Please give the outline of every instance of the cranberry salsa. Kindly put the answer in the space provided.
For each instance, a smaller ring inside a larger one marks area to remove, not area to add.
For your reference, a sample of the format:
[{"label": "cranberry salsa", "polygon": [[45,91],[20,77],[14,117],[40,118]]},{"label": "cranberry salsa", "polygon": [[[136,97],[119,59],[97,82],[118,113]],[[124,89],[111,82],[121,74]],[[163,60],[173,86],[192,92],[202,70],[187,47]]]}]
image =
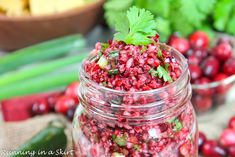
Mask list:
[{"label": "cranberry salsa", "polygon": [[[95,48],[92,52],[91,57],[84,61],[80,75],[81,83],[79,89],[79,97],[80,103],[74,123],[74,141],[76,152],[76,156],[89,157],[143,157],[197,157],[197,128],[195,116],[193,108],[190,102],[191,91],[187,69],[182,69],[188,67],[183,67],[180,59],[174,56],[172,51],[178,55],[180,54],[166,45],[159,43],[159,36],[154,29],[155,23],[150,12],[134,7],[127,12],[127,17],[129,21],[130,32],[124,35],[123,32],[119,32],[115,35],[113,40],[106,43],[97,43]],[[143,30],[142,35],[140,30],[136,32],[133,31],[139,29],[134,25],[132,19],[143,20],[144,16],[149,22],[145,25],[140,22],[140,26]],[[138,16],[130,18],[131,15]]]}]

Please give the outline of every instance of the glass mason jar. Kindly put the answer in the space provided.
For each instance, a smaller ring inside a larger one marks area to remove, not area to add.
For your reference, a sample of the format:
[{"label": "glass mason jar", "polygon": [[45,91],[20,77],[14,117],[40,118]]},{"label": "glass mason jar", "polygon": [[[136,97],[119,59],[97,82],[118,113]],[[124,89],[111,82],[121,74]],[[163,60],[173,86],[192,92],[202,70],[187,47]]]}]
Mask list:
[{"label": "glass mason jar", "polygon": [[[147,91],[132,92],[128,91],[121,91],[110,89],[98,84],[91,80],[85,71],[83,64],[80,73],[80,84],[78,93],[80,104],[76,111],[73,123],[73,139],[76,157],[123,157],[127,156],[134,157],[194,157],[198,156],[197,144],[198,136],[197,122],[194,110],[190,101],[191,95],[191,88],[188,67],[186,59],[176,50],[161,43],[161,49],[168,49],[175,58],[179,62],[182,72],[181,76],[175,81],[161,88]],[[92,60],[92,54],[87,60]]]}]

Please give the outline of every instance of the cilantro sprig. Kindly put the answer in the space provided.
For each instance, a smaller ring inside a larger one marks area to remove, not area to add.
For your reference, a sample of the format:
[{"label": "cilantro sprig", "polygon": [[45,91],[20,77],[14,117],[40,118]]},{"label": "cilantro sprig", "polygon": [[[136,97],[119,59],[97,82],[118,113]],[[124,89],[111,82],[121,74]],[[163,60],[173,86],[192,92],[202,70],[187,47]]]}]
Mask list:
[{"label": "cilantro sprig", "polygon": [[156,70],[152,68],[149,70],[149,74],[150,72],[151,76],[155,77],[164,78],[162,79],[166,82],[172,82],[173,81],[169,73],[168,74],[168,69],[166,69],[160,65],[159,65]]},{"label": "cilantro sprig", "polygon": [[183,127],[183,125],[177,117],[172,118],[170,121],[169,119],[169,123],[173,125],[173,131],[176,132],[180,131]]},{"label": "cilantro sprig", "polygon": [[140,45],[147,45],[151,43],[151,37],[152,37],[157,33],[156,28],[157,30],[157,24],[155,20],[154,21],[154,16],[148,11],[144,9],[140,9],[134,6],[130,8],[127,12],[126,17],[125,15],[122,17],[117,19],[115,28],[116,28],[117,33],[114,35],[114,39],[119,41],[123,41],[127,44]]}]

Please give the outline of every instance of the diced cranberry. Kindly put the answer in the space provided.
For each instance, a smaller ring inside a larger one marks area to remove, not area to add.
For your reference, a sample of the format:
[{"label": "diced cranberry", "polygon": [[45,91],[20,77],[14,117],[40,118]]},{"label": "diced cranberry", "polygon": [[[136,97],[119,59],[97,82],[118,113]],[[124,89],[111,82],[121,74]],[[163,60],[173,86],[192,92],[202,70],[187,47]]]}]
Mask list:
[{"label": "diced cranberry", "polygon": [[40,115],[45,114],[50,112],[50,107],[47,101],[45,100],[47,99],[43,99],[39,100],[39,101],[34,103],[32,106],[32,111],[33,115]]},{"label": "diced cranberry", "polygon": [[72,97],[66,95],[61,97],[60,97],[57,102],[55,106],[55,110],[56,112],[66,114],[67,111],[72,107],[77,105],[76,100]]},{"label": "diced cranberry", "polygon": [[226,129],[222,132],[222,133],[220,137],[220,142],[223,146],[227,147],[233,145],[235,145],[235,131],[232,129],[228,129],[230,128]]},{"label": "diced cranberry", "polygon": [[233,57],[231,58],[230,58],[224,63],[223,70],[227,75],[231,75],[235,74],[235,58]]},{"label": "diced cranberry", "polygon": [[188,40],[183,38],[177,37],[179,38],[172,38],[169,43],[169,45],[173,47],[183,54],[184,54],[189,50],[190,46]]},{"label": "diced cranberry", "polygon": [[192,102],[196,110],[196,111],[201,112],[205,112],[211,109],[212,107],[212,100],[210,96],[204,96],[198,95],[194,95],[192,98]]},{"label": "diced cranberry", "polygon": [[189,65],[190,75],[191,73],[191,79],[194,81],[199,78],[201,77],[202,73],[202,72],[201,68],[197,65]]},{"label": "diced cranberry", "polygon": [[203,151],[202,150],[202,146],[206,141],[207,140],[205,134],[201,132],[199,132],[198,144],[199,152]]},{"label": "diced cranberry", "polygon": [[79,102],[78,97],[78,93],[77,95],[78,91],[78,87],[80,83],[77,81],[74,82],[69,85],[68,86],[65,91],[65,95],[67,95],[73,97],[77,102],[75,103],[78,103]]},{"label": "diced cranberry", "polygon": [[202,155],[205,157],[226,157],[226,150],[215,141],[211,140],[209,140],[205,142],[202,147]]},{"label": "diced cranberry", "polygon": [[231,145],[233,146],[230,146],[226,149],[228,149],[228,153],[229,157],[235,157],[235,145]]},{"label": "diced cranberry", "polygon": [[230,118],[228,125],[228,127],[234,130],[235,132],[235,116],[234,116]]},{"label": "diced cranberry", "polygon": [[189,40],[191,46],[195,48],[204,48],[204,49],[208,47],[209,43],[209,38],[206,33],[201,31],[197,31],[190,35]]},{"label": "diced cranberry", "polygon": [[202,66],[201,64],[203,72],[205,76],[213,78],[219,71],[219,61],[214,57],[211,56],[202,61]]},{"label": "diced cranberry", "polygon": [[219,59],[219,60],[223,62],[229,59],[232,55],[232,48],[230,44],[228,43],[220,43],[220,44],[213,48],[212,52],[215,57]]}]

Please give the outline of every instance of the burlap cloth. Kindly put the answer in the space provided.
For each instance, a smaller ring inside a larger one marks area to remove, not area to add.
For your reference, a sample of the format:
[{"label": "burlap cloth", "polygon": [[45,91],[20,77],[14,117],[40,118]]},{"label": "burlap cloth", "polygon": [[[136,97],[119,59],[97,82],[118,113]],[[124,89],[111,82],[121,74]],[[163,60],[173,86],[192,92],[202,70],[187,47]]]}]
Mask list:
[{"label": "burlap cloth", "polygon": [[[62,121],[63,123],[67,125],[67,129],[65,130],[67,137],[67,150],[69,151],[73,149],[72,144],[71,123],[69,122],[62,116],[57,115],[53,114],[49,114],[49,115],[35,117],[21,122],[18,122],[0,123],[0,157],[7,157],[7,155],[4,155],[3,151],[11,151],[15,150],[26,141],[33,137],[36,134],[41,130],[47,127],[48,123],[52,121],[52,120],[56,120],[58,119]],[[68,155],[65,157],[70,157],[73,155]]]}]

